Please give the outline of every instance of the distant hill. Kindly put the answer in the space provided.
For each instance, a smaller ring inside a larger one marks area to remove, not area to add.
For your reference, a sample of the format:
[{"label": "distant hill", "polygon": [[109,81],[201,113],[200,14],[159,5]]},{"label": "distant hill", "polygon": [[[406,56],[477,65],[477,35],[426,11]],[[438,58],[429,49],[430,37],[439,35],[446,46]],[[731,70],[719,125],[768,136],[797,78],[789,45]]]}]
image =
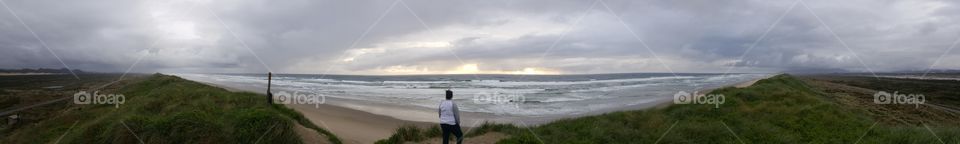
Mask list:
[{"label": "distant hill", "polygon": [[[36,69],[24,68],[22,69],[0,69],[0,73],[71,73],[69,69],[63,68],[58,69],[42,68]],[[78,69],[74,69],[72,73],[87,73],[83,71]]]},{"label": "distant hill", "polygon": [[[930,69],[928,73],[960,73],[960,70],[956,69]],[[927,71],[928,70],[909,70],[907,71],[897,71],[892,73],[927,73]]]}]

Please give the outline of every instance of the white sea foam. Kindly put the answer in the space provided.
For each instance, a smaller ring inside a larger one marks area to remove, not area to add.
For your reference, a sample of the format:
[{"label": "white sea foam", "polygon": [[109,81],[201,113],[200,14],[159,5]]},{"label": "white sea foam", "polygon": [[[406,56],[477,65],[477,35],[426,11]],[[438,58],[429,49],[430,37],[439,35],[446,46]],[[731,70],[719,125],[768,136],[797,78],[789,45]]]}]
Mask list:
[{"label": "white sea foam", "polygon": [[[598,80],[522,80],[500,79],[462,80],[441,79],[437,80],[419,80],[412,78],[400,80],[382,78],[366,80],[361,78],[344,79],[330,78],[318,78],[314,76],[277,76],[272,83],[274,88],[315,93],[335,98],[362,101],[371,104],[391,104],[419,108],[435,108],[437,102],[443,99],[443,91],[450,87],[455,93],[455,99],[461,107],[461,111],[517,116],[549,116],[587,113],[602,110],[615,109],[653,102],[659,99],[670,97],[679,90],[690,91],[726,86],[768,76],[770,74],[732,74],[728,75],[710,74],[667,76],[627,77]],[[215,74],[175,74],[184,78],[204,82],[229,85],[249,85],[266,87],[266,76]],[[482,95],[507,96],[523,97],[522,101],[509,101],[501,103],[477,103],[472,99]],[[395,117],[403,117],[397,113]]]}]

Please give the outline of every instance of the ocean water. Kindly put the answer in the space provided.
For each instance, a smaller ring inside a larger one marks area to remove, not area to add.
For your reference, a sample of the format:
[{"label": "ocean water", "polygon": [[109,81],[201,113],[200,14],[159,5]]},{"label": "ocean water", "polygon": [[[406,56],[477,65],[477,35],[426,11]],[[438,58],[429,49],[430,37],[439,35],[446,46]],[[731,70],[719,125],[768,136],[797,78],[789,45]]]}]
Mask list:
[{"label": "ocean water", "polygon": [[[579,115],[597,112],[625,109],[640,105],[648,104],[672,98],[673,94],[683,91],[687,92],[700,91],[727,86],[769,76],[773,74],[683,74],[655,73],[628,73],[624,74],[554,75],[429,75],[393,76],[327,75],[274,74],[273,83],[274,92],[282,91],[321,95],[328,99],[325,104],[341,105],[350,108],[374,107],[380,105],[389,105],[418,110],[428,110],[435,109],[439,101],[444,99],[444,91],[448,89],[454,91],[454,99],[458,104],[462,112],[478,113],[495,116],[546,117],[561,117],[567,115]],[[229,86],[256,91],[266,90],[266,74],[175,74],[190,80]],[[402,118],[405,114],[381,111],[376,113]],[[340,103],[334,100],[352,101],[354,103]]]}]

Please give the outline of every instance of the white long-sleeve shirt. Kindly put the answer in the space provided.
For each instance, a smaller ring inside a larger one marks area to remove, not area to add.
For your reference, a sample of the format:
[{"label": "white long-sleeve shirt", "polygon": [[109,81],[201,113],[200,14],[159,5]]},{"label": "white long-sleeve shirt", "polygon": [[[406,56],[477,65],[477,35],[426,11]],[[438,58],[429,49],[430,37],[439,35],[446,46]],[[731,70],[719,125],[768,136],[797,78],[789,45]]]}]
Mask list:
[{"label": "white long-sleeve shirt", "polygon": [[451,100],[444,100],[440,102],[438,113],[439,113],[440,123],[443,124],[455,125],[459,124],[460,121],[459,112],[457,105]]}]

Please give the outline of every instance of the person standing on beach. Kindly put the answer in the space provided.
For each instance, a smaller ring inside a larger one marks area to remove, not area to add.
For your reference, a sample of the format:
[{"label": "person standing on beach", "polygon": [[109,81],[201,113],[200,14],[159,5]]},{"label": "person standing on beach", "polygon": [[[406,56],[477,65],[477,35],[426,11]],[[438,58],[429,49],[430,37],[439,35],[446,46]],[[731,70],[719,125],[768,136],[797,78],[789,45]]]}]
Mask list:
[{"label": "person standing on beach", "polygon": [[453,93],[451,90],[446,90],[446,99],[441,101],[438,109],[439,117],[441,123],[442,135],[443,144],[448,144],[449,136],[452,133],[457,139],[457,144],[461,144],[463,139],[463,135],[461,130],[460,123],[459,111],[457,105],[452,101]]}]

